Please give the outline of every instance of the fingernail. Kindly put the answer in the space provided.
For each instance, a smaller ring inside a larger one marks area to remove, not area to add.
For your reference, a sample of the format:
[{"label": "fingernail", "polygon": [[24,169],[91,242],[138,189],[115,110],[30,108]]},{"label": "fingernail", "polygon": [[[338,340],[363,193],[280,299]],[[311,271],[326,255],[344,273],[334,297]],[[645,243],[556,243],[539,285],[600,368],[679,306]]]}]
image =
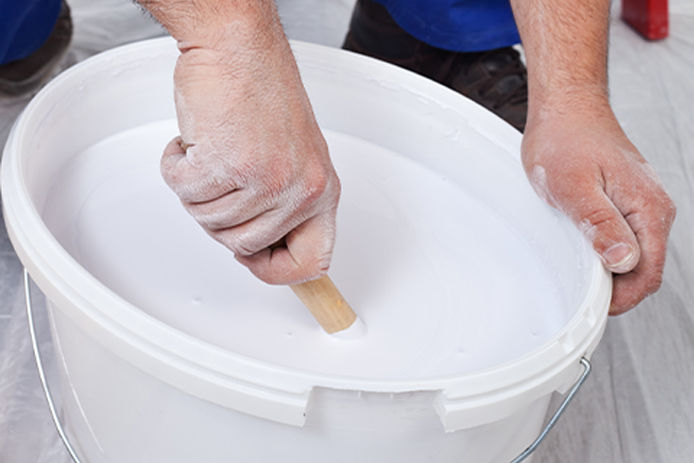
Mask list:
[{"label": "fingernail", "polygon": [[629,245],[624,243],[618,243],[607,249],[603,255],[605,261],[607,266],[611,271],[620,272],[620,271],[624,272],[630,270],[630,265],[635,255],[633,248]]}]

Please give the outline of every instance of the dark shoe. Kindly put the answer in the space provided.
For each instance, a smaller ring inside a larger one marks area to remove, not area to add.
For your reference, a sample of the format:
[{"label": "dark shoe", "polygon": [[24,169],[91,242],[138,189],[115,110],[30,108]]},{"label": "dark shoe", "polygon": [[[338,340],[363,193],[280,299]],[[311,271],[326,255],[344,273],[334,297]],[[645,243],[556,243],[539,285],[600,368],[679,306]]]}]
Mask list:
[{"label": "dark shoe", "polygon": [[502,118],[522,132],[525,126],[527,114],[527,73],[518,52],[510,47],[481,52],[454,52],[433,47],[413,37],[397,25],[384,6],[371,0],[357,0],[347,36],[343,45],[344,49],[367,55],[402,67],[432,79],[453,89],[484,106]]},{"label": "dark shoe", "polygon": [[71,40],[73,27],[68,4],[63,1],[59,16],[50,36],[42,46],[28,57],[8,63],[0,65],[0,94],[17,95],[28,93],[37,88],[49,77],[65,53]]}]

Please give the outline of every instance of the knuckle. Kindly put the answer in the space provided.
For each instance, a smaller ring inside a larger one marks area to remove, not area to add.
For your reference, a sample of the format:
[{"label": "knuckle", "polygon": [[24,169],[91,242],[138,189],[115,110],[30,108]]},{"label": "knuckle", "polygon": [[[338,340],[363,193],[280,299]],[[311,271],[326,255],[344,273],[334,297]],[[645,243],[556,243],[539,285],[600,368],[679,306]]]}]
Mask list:
[{"label": "knuckle", "polygon": [[644,242],[642,245],[646,250],[646,254],[647,258],[643,261],[643,271],[649,273],[649,279],[661,278],[665,265],[667,250],[667,236],[663,235],[650,238],[648,242]]},{"label": "knuckle", "polygon": [[233,176],[223,172],[222,173],[210,174],[206,172],[201,172],[201,178],[197,185],[195,185],[196,189],[199,190],[202,197],[201,201],[205,201],[217,198],[228,192],[232,191],[236,189],[236,184]]},{"label": "knuckle", "polygon": [[213,177],[202,177],[191,181],[185,182],[181,182],[178,184],[179,196],[184,199],[191,202],[202,202],[211,200],[220,196],[228,189],[227,185],[222,181]]},{"label": "knuckle", "polygon": [[663,223],[670,225],[674,221],[677,211],[675,203],[662,187],[658,186],[657,190],[646,194],[644,198],[647,204],[651,204],[650,210],[651,214],[655,214],[662,218]]},{"label": "knuckle", "polygon": [[331,263],[332,254],[331,250],[324,250],[318,254],[313,257],[310,261],[310,265],[305,267],[307,273],[308,273],[312,276],[319,276],[323,275],[327,273],[330,267]]},{"label": "knuckle", "polygon": [[664,269],[666,257],[666,246],[663,242],[656,251],[652,259],[653,276],[651,278],[654,280],[662,279],[662,274]]},{"label": "knuckle", "polygon": [[216,200],[209,203],[184,203],[188,212],[200,225],[209,230],[214,231],[219,231],[230,228],[236,224],[241,222],[240,217],[241,211],[236,207],[236,203],[227,199],[226,201]]},{"label": "knuckle", "polygon": [[334,242],[334,229],[330,229],[317,249],[317,252],[312,261],[311,269],[314,275],[319,276],[327,273],[331,265]]},{"label": "knuckle", "polygon": [[194,202],[201,202],[213,199],[235,189],[237,184],[234,175],[224,170],[216,171],[213,167],[204,165],[192,165],[187,158],[182,158],[173,164],[162,163],[160,171],[165,182],[183,201]]},{"label": "knuckle", "polygon": [[311,175],[305,185],[304,192],[304,201],[309,204],[314,202],[324,195],[328,186],[328,176],[323,172],[318,172]]},{"label": "knuckle", "polygon": [[327,254],[328,255],[323,255],[318,258],[315,263],[314,268],[316,275],[322,275],[326,274],[329,270],[331,262],[331,255]]},{"label": "knuckle", "polygon": [[652,263],[648,268],[643,270],[643,274],[639,278],[642,282],[640,285],[641,290],[635,292],[640,292],[639,299],[640,300],[658,291],[662,285],[664,280],[663,279],[664,256],[654,256]]},{"label": "knuckle", "polygon": [[330,260],[329,256],[326,258],[318,258],[312,261],[311,264],[305,266],[301,269],[301,273],[300,280],[305,281],[317,278],[327,274],[330,266]]},{"label": "knuckle", "polygon": [[241,243],[237,243],[234,250],[234,253],[237,254],[244,256],[250,256],[256,253],[257,251],[255,248],[248,243],[243,242]]},{"label": "knuckle", "polygon": [[214,231],[218,231],[226,228],[224,219],[218,215],[220,214],[209,214],[197,215],[193,214],[197,222],[202,226],[210,230]]},{"label": "knuckle", "polygon": [[234,254],[244,256],[250,256],[256,253],[264,247],[258,243],[251,235],[247,234],[242,234],[240,235],[235,235],[229,240],[229,244],[227,246]]},{"label": "knuckle", "polygon": [[652,294],[658,291],[662,285],[663,281],[662,273],[659,272],[650,277],[645,287],[646,295]]},{"label": "knuckle", "polygon": [[238,235],[231,230],[222,230],[218,231],[207,229],[208,233],[216,240],[229,249],[234,255],[241,256],[246,256],[250,255],[245,245]]},{"label": "knuckle", "polygon": [[615,212],[606,208],[598,208],[600,209],[595,209],[586,214],[583,221],[593,227],[600,227],[604,225],[612,223],[615,219]]},{"label": "knuckle", "polygon": [[341,187],[339,180],[336,176],[324,170],[318,170],[310,175],[303,186],[300,201],[300,208],[305,209],[310,208],[320,201],[323,204],[330,204],[337,203],[340,197]]},{"label": "knuckle", "polygon": [[603,239],[609,235],[613,235],[620,229],[619,216],[612,210],[605,208],[599,208],[591,211],[583,216],[579,223],[579,228],[588,239],[593,242]]},{"label": "knuckle", "polygon": [[331,197],[330,196],[331,201],[336,203],[338,202],[341,195],[342,189],[342,187],[341,182],[337,176],[334,176],[333,183],[332,181]]},{"label": "knuckle", "polygon": [[666,200],[664,205],[665,215],[665,219],[666,223],[671,224],[673,223],[677,214],[677,208],[675,204],[669,196],[666,196]]},{"label": "knuckle", "polygon": [[285,275],[277,275],[273,273],[269,272],[264,272],[259,270],[252,264],[247,264],[249,270],[258,278],[264,282],[270,285],[275,285],[292,284],[293,282],[287,280]]},{"label": "knuckle", "polygon": [[160,161],[160,172],[165,182],[169,187],[174,188],[174,186],[180,182],[180,175],[177,171],[176,167],[180,161],[175,161],[165,157]]},{"label": "knuckle", "polygon": [[235,255],[248,256],[252,255],[253,253],[250,246],[245,242],[241,241],[237,239],[233,239],[231,240],[226,240],[226,245]]}]

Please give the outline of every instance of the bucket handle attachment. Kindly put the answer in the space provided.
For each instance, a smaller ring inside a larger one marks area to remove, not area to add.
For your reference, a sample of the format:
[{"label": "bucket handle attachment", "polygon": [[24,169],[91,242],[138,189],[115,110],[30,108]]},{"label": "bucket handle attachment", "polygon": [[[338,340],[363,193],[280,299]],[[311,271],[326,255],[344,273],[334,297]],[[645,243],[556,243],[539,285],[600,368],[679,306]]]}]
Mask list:
[{"label": "bucket handle attachment", "polygon": [[511,461],[511,463],[519,463],[523,461],[534,452],[557,422],[588,377],[591,371],[591,363],[585,356],[580,358],[580,364],[584,367],[584,371],[568,393],[557,410],[539,435],[532,444],[525,449],[521,454]]},{"label": "bucket handle attachment", "polygon": [[[23,269],[23,275],[26,311],[31,344],[40,381],[51,416],[59,436],[74,463],[82,463],[69,440],[58,415],[53,398],[47,383],[42,358],[39,350],[35,327],[30,289],[30,277],[26,269]],[[579,362],[585,369],[577,381],[572,387],[557,410],[536,439],[519,455],[509,463],[521,463],[534,452],[557,422],[588,377],[591,371],[591,365],[587,357],[582,357]]]}]

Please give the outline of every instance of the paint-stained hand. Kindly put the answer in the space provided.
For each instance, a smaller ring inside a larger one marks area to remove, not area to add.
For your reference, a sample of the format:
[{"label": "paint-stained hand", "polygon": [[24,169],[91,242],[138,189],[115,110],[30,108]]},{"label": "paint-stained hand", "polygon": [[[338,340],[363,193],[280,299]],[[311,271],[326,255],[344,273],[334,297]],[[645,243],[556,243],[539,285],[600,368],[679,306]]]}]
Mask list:
[{"label": "paint-stained hand", "polygon": [[281,34],[254,48],[221,52],[198,47],[183,48],[175,69],[175,98],[181,137],[173,140],[166,148],[161,161],[161,171],[166,182],[180,198],[185,208],[210,235],[230,249],[238,260],[262,280],[274,284],[291,284],[314,278],[326,272],[330,263],[335,234],[335,221],[340,185],[330,160],[327,145],[317,125],[286,39]]},{"label": "paint-stained hand", "polygon": [[531,114],[524,136],[522,150],[524,168],[536,191],[552,205],[568,215],[592,243],[607,268],[614,273],[614,290],[609,314],[616,315],[629,310],[660,287],[665,259],[667,239],[675,216],[675,206],[664,190],[654,171],[626,137],[606,102],[599,102],[582,109],[570,105],[558,110],[543,109],[541,113]]}]

